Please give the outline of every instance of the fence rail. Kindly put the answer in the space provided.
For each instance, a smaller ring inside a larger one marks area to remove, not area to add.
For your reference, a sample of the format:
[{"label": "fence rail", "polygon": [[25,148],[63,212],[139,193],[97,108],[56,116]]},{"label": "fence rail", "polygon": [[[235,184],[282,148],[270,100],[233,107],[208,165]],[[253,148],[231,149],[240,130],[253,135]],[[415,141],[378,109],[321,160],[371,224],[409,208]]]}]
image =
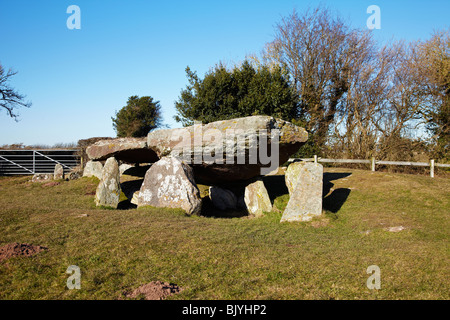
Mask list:
[{"label": "fence rail", "polygon": [[63,150],[51,149],[49,150],[0,150],[0,175],[29,175],[39,173],[53,173],[56,164],[61,164],[66,173],[79,164],[80,157],[77,153],[78,150]]},{"label": "fence rail", "polygon": [[417,166],[430,167],[430,175],[433,179],[434,175],[434,168],[437,167],[450,168],[450,164],[435,163],[435,160],[431,159],[430,162],[422,162],[400,161],[393,161],[377,160],[373,158],[369,160],[365,159],[331,159],[314,156],[314,158],[291,158],[287,161],[289,162],[304,161],[311,162],[313,161],[317,163],[319,162],[326,163],[356,163],[371,164],[371,170],[374,171],[376,170],[376,165],[390,165],[413,166]]}]

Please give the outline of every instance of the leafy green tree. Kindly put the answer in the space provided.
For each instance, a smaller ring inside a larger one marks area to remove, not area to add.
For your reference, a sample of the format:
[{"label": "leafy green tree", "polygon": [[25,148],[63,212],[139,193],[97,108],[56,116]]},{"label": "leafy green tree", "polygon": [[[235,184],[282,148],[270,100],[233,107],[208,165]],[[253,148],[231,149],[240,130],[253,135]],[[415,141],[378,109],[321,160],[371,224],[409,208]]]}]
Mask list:
[{"label": "leafy green tree", "polygon": [[195,120],[207,123],[215,121],[255,115],[267,115],[290,120],[298,117],[298,97],[295,90],[289,81],[287,75],[280,67],[272,68],[263,65],[255,67],[248,61],[244,61],[241,66],[228,70],[221,64],[217,65],[215,69],[206,74],[204,79],[199,79],[196,73],[191,71],[189,67],[185,69],[190,84],[182,91],[179,99],[175,104],[177,112],[175,120],[185,125],[191,125]]},{"label": "leafy green tree", "polygon": [[112,117],[113,125],[118,137],[142,137],[147,135],[149,131],[159,127],[162,125],[161,107],[160,106],[159,101],[154,101],[152,97],[148,96],[138,97],[140,96],[131,96],[128,100],[127,105],[117,112],[116,113],[116,118]]}]

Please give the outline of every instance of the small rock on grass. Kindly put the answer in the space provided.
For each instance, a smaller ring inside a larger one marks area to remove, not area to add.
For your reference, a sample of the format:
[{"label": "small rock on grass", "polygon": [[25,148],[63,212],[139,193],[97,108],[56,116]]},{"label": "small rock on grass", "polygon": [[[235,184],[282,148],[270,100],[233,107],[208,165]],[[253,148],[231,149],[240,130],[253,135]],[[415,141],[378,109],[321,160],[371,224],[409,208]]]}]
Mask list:
[{"label": "small rock on grass", "polygon": [[405,227],[401,226],[394,226],[396,227],[391,227],[387,228],[387,231],[392,232],[400,232],[406,229]]}]

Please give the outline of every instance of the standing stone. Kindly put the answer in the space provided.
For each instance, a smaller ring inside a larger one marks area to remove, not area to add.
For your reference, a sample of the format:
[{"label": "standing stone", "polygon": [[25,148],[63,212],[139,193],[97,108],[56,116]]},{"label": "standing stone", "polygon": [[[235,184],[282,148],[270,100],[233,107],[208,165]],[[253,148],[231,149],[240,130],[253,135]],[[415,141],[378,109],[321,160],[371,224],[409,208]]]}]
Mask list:
[{"label": "standing stone", "polygon": [[138,195],[138,207],[147,206],[175,208],[180,208],[186,211],[188,215],[196,214],[200,214],[201,210],[201,203],[200,193],[195,182],[192,168],[177,158],[169,157],[164,157],[152,165],[145,175],[144,180]]},{"label": "standing stone", "polygon": [[294,162],[289,165],[285,173],[285,183],[288,189],[289,193],[291,196],[293,192],[298,179],[300,177],[300,173],[303,167],[306,162]]},{"label": "standing stone", "polygon": [[91,160],[86,163],[83,174],[83,177],[89,177],[94,176],[101,180],[102,177],[103,166],[102,163],[99,161],[93,161]]},{"label": "standing stone", "polygon": [[138,190],[136,191],[132,194],[132,196],[130,202],[131,203],[137,206],[139,203],[139,193],[140,191]]},{"label": "standing stone", "polygon": [[226,189],[215,186],[211,186],[209,189],[209,198],[210,198],[213,205],[217,208],[221,210],[236,209],[237,207],[237,198],[235,194],[231,191]]},{"label": "standing stone", "polygon": [[103,169],[102,176],[99,184],[96,191],[95,201],[97,206],[105,206],[115,208],[117,208],[121,191],[120,182],[120,177],[119,168],[117,160],[113,157],[108,158]]},{"label": "standing stone", "polygon": [[264,212],[270,212],[272,209],[272,205],[268,193],[262,180],[259,180],[250,184],[245,188],[244,199],[249,214],[258,217],[262,216]]},{"label": "standing stone", "polygon": [[282,215],[281,222],[288,221],[309,221],[315,216],[321,215],[322,211],[322,197],[323,175],[323,165],[310,162],[299,162],[290,165],[289,167],[295,164],[297,168],[293,168],[297,171],[297,176],[291,176],[290,180],[293,188],[293,192],[291,192],[289,201]]},{"label": "standing stone", "polygon": [[64,179],[64,170],[61,164],[59,164],[59,163],[55,165],[54,172],[54,180],[59,180]]}]

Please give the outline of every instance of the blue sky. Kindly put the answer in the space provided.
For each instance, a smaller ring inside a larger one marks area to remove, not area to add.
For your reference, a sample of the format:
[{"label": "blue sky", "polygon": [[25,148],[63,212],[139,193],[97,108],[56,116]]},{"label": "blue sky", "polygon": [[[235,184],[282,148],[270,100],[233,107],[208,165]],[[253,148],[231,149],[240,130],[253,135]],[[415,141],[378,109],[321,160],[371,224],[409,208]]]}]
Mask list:
[{"label": "blue sky", "polygon": [[[221,1],[152,1],[130,0],[105,1],[97,0],[46,1],[0,0],[0,62],[4,68],[12,68],[19,73],[9,83],[34,104],[30,109],[20,108],[20,121],[16,122],[0,109],[0,145],[13,143],[42,144],[68,143],[95,136],[115,136],[111,119],[131,95],[150,95],[161,103],[165,123],[171,127],[180,127],[173,119],[175,112],[174,103],[187,83],[185,68],[189,65],[201,77],[220,60],[232,64],[241,61],[249,54],[259,53],[265,44],[273,39],[274,25],[295,8],[300,13],[308,8],[322,4],[337,12],[354,27],[366,28],[367,6],[375,4],[381,8],[381,29],[372,31],[378,41],[427,39],[432,31],[449,26],[450,0],[411,1],[401,0],[392,1],[370,0],[314,1],[261,0]],[[69,30],[65,24],[70,15],[66,11],[71,4],[81,8],[81,30]]]}]

